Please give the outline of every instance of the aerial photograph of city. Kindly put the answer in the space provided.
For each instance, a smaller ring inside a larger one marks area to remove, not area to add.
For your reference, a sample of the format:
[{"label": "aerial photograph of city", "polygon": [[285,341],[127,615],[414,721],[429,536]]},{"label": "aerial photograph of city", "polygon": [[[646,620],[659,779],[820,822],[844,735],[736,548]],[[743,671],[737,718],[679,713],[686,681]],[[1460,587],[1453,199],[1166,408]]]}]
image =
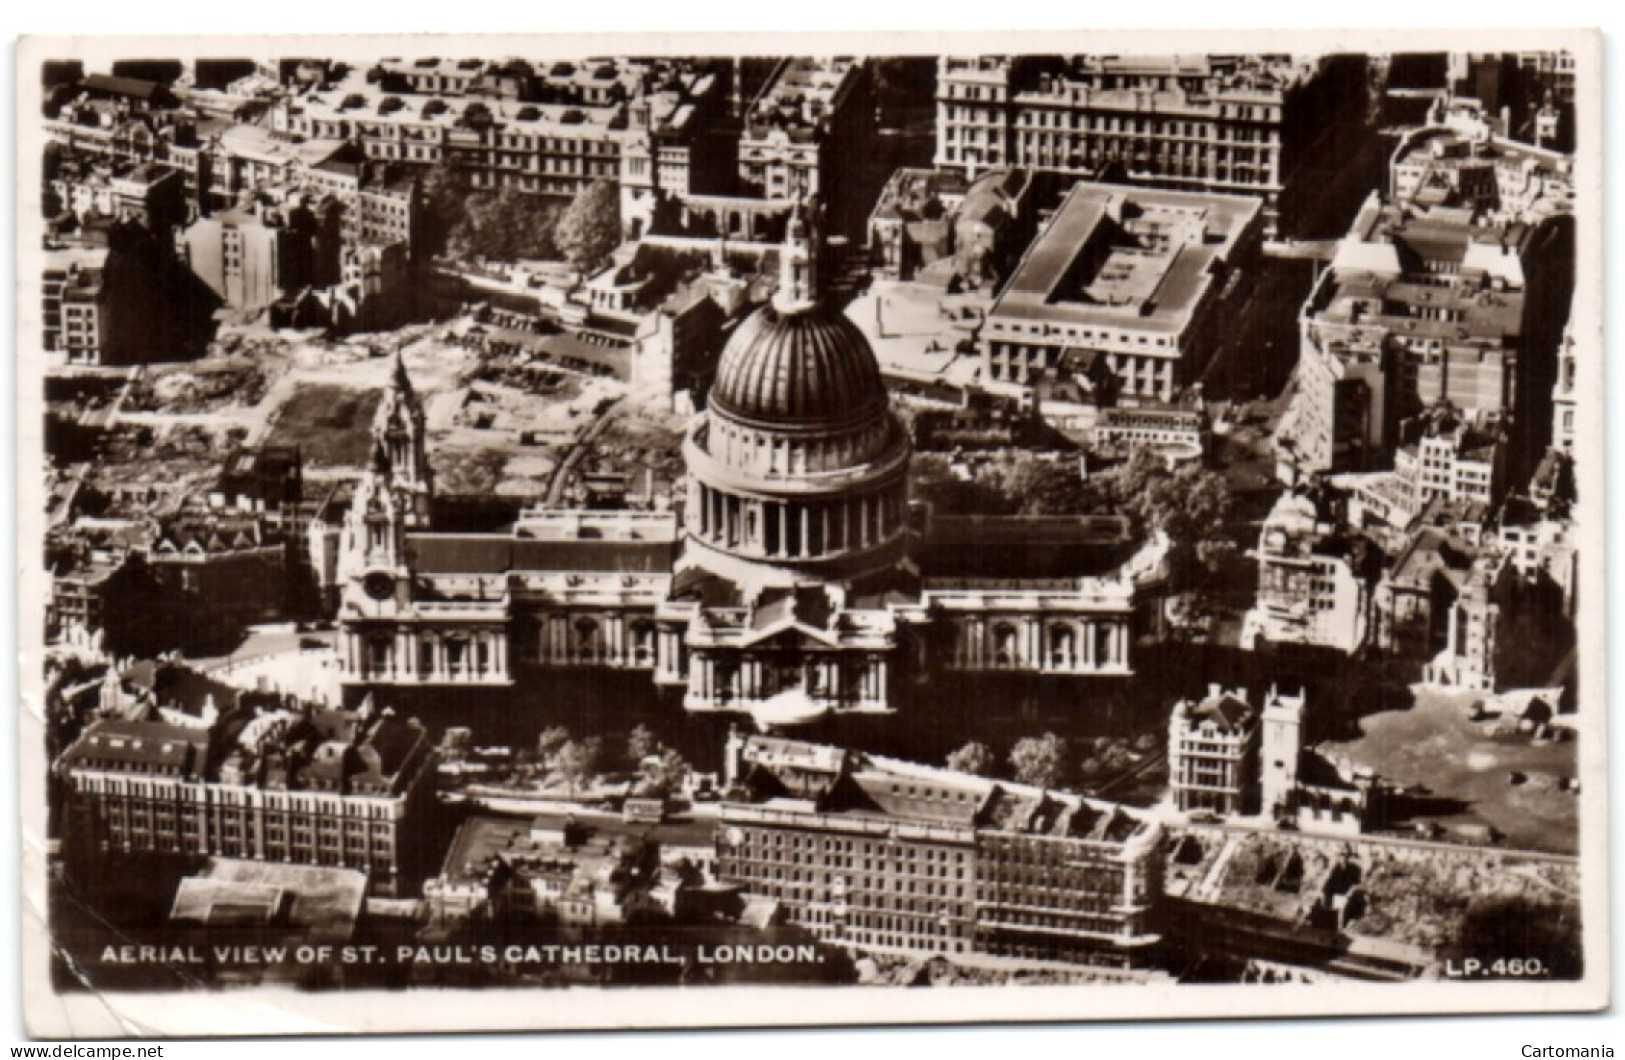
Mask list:
[{"label": "aerial photograph of city", "polygon": [[908,985],[976,1007],[1068,987],[1097,1011],[1220,985],[1266,1012],[1274,984],[1407,997],[1489,983],[1597,984],[1590,892],[1607,777],[1587,769],[1602,711],[1601,658],[1582,654],[1600,565],[1599,466],[1600,278],[1583,252],[1591,69],[1570,50],[1518,51],[1509,50],[986,54],[587,54],[517,37],[510,52],[444,38],[336,41],[329,55],[242,38],[167,56],[162,41],[36,41],[22,59],[19,392],[43,392],[39,465],[22,464],[38,566],[38,726],[24,733],[45,946],[40,989],[63,1003],[108,996],[151,1016],[170,995],[437,998],[549,988],[628,1008],[673,988],[838,998]]}]

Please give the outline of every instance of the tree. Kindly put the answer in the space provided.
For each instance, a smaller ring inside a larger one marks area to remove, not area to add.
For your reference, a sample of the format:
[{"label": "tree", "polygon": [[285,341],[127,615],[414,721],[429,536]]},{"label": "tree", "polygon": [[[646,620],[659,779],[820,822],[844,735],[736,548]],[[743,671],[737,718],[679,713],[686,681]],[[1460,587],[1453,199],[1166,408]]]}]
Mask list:
[{"label": "tree", "polygon": [[452,231],[464,218],[464,207],[470,191],[466,172],[456,161],[448,158],[435,163],[425,173],[420,186],[422,207],[419,231],[426,252],[431,255],[439,254],[445,251]]},{"label": "tree", "polygon": [[570,734],[567,728],[560,726],[551,726],[541,732],[537,739],[536,752],[538,759],[544,767],[550,767],[552,760],[562,746],[570,740]]},{"label": "tree", "polygon": [[991,749],[984,742],[972,741],[950,754],[946,760],[946,767],[951,771],[980,775],[987,775],[991,773],[995,764],[995,757]]},{"label": "tree", "polygon": [[466,106],[460,118],[460,123],[472,129],[482,130],[490,127],[494,119],[489,106],[481,101],[473,101]]},{"label": "tree", "polygon": [[1009,762],[1016,780],[1021,783],[1044,788],[1058,787],[1064,779],[1065,764],[1069,757],[1069,748],[1066,740],[1053,733],[1047,733],[1040,737],[1029,737],[1019,740],[1010,751]]},{"label": "tree", "polygon": [[627,735],[627,757],[634,766],[639,766],[646,757],[656,752],[659,748],[659,742],[651,731],[645,725],[639,724]]},{"label": "tree", "polygon": [[1029,459],[1012,466],[1005,489],[1019,506],[1023,515],[1080,515],[1095,512],[1104,506],[1099,486],[1085,479],[1074,461],[1054,462]]},{"label": "tree", "polygon": [[619,211],[619,191],[613,182],[601,180],[592,183],[578,193],[558,219],[553,237],[561,252],[583,272],[593,272],[605,262],[621,241],[621,221]]},{"label": "tree", "polygon": [[470,192],[463,180],[431,171],[424,195],[430,222],[426,227],[444,232],[443,240],[431,244],[432,252],[443,252],[454,258],[506,261],[528,258],[554,258],[559,253],[554,242],[554,230],[562,207],[556,202],[532,195],[510,186],[497,191]]},{"label": "tree", "polygon": [[572,797],[597,774],[602,756],[602,742],[597,736],[581,740],[569,740],[559,747],[553,761],[553,773],[566,784]]},{"label": "tree", "polygon": [[652,761],[642,765],[643,784],[645,791],[652,796],[666,796],[683,789],[691,768],[683,755],[672,749],[667,749],[660,753],[658,761]]}]

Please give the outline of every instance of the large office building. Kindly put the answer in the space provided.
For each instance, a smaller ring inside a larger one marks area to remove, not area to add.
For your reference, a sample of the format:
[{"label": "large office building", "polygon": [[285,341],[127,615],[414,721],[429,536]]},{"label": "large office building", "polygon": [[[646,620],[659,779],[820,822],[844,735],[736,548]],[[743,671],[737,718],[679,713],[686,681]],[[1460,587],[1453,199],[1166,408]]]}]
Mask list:
[{"label": "large office building", "polygon": [[1266,227],[1274,230],[1283,192],[1297,170],[1334,144],[1336,122],[1363,102],[1362,63],[1354,57],[1093,55],[1064,57],[950,56],[939,59],[936,165],[972,175],[1005,165],[1092,179],[1112,174],[1137,184],[1195,191],[1258,195],[1266,202]]},{"label": "large office building", "polygon": [[[893,411],[873,353],[858,328],[821,298],[821,243],[798,214],[781,249],[779,292],[735,329],[721,356],[706,408],[692,419],[682,448],[688,474],[681,513],[527,510],[508,533],[442,534],[430,526],[422,413],[402,368],[380,413],[378,449],[373,468],[357,487],[337,535],[343,676],[351,686],[508,685],[526,666],[642,670],[695,711],[743,711],[762,718],[810,720],[835,711],[890,711],[899,671],[990,670],[1063,675],[1128,675],[1137,585],[1162,576],[1165,538],[1136,542],[1118,517],[1063,521],[937,517],[908,503],[909,435]],[[335,516],[314,528],[325,537],[341,521]]]},{"label": "large office building", "polygon": [[1468,216],[1440,214],[1415,215],[1380,206],[1373,197],[1363,209],[1311,293],[1300,315],[1300,355],[1294,399],[1276,434],[1278,456],[1293,472],[1368,470],[1388,465],[1403,423],[1444,402],[1475,425],[1509,421],[1515,409],[1519,356],[1525,332],[1524,266],[1518,248],[1500,229],[1475,225]]},{"label": "large office building", "polygon": [[885,952],[976,954],[1132,968],[1148,965],[1160,939],[1152,920],[1160,886],[1160,825],[1139,811],[1079,796],[913,764],[856,751],[772,737],[729,739],[726,768],[733,797],[722,806],[718,827],[717,876],[780,904],[787,917],[827,943]]},{"label": "large office building", "polygon": [[615,182],[622,176],[622,149],[630,141],[642,141],[647,155],[651,130],[658,134],[653,161],[662,168],[664,186],[683,183],[670,167],[689,165],[692,137],[727,91],[725,82],[693,63],[673,60],[600,60],[583,64],[559,63],[545,69],[500,64],[462,63],[431,58],[382,64],[376,80],[354,75],[341,81],[316,84],[279,100],[271,115],[272,132],[295,139],[356,141],[368,160],[426,165],[448,160],[458,164],[475,188],[510,188],[566,196],[598,180]]},{"label": "large office building", "polygon": [[[425,822],[434,805],[435,755],[426,729],[369,704],[355,713],[305,706],[273,694],[245,692],[231,709],[218,713],[210,699],[198,714],[163,708],[159,717],[112,716],[93,722],[62,756],[57,766],[83,830],[74,830],[91,852],[212,856],[342,867],[364,871],[379,890],[393,891],[426,868]],[[120,698],[116,671],[110,669],[104,700]]]},{"label": "large office building", "polygon": [[1223,297],[1237,270],[1245,268],[1259,245],[1261,206],[1256,200],[1234,196],[1151,190],[1127,185],[1077,183],[1046,226],[1039,232],[989,312],[981,334],[982,380],[1030,389],[1087,362],[1104,361],[1123,401],[1167,402],[1197,377],[1216,347]]}]

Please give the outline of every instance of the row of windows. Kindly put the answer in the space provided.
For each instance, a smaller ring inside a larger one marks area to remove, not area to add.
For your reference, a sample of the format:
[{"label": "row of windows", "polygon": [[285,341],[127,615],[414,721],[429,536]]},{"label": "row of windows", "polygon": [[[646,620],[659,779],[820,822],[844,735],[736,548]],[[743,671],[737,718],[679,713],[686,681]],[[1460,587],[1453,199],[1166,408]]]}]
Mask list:
[{"label": "row of windows", "polygon": [[[77,777],[79,790],[89,794],[120,797],[101,799],[101,803],[108,812],[122,812],[126,806],[136,810],[150,806],[168,809],[177,806],[188,812],[201,813],[206,810],[223,817],[251,814],[270,820],[285,819],[303,824],[317,822],[322,827],[337,827],[341,821],[348,827],[358,827],[363,820],[392,821],[398,816],[399,806],[395,801],[342,799],[318,807],[313,797],[270,790],[242,791],[216,785],[209,790],[207,802],[192,798],[177,800],[161,787],[145,785],[138,779],[92,777]],[[195,794],[197,788],[182,789]]]},{"label": "row of windows", "polygon": [[[852,854],[867,858],[871,856],[948,863],[964,866],[969,852],[947,848],[899,843],[892,840],[874,840],[827,836],[812,836],[772,829],[746,831],[742,850],[754,846],[763,851],[770,849],[781,850]],[[898,785],[892,785],[896,795]]]},{"label": "row of windows", "polygon": [[[197,844],[201,835],[194,822],[186,822],[178,829],[171,824],[149,825],[108,821],[107,834],[112,840],[122,844],[152,849],[175,849],[178,845],[190,848]],[[335,837],[325,837],[317,846],[318,850],[333,852],[343,851],[357,857],[371,856],[388,859],[394,855],[394,844],[386,839],[376,839],[369,845],[364,838],[340,844]],[[254,834],[230,829],[211,833],[212,846],[229,852],[256,847]],[[294,851],[309,850],[312,845],[308,836],[295,835],[290,841],[278,832],[264,836],[263,845],[268,852],[281,855]]]},{"label": "row of windows", "polygon": [[[867,890],[885,891],[890,887],[901,893],[943,894],[956,893],[958,889],[940,881],[953,880],[963,882],[966,878],[966,868],[932,864],[915,866],[887,865],[882,859],[856,858],[841,856],[825,859],[821,868],[784,867],[801,865],[804,859],[778,851],[759,851],[754,854],[746,847],[741,847],[729,857],[735,872],[788,882],[847,886]],[[849,870],[858,874],[852,877],[832,870]]]},{"label": "row of windows", "polygon": [[[133,827],[172,827],[178,819],[187,830],[196,830],[203,818],[198,814],[161,807],[127,807],[118,803],[104,808],[105,819],[116,825],[128,824]],[[314,827],[308,822],[273,819],[263,823],[266,835],[279,838],[288,827],[295,837],[308,839],[314,834],[320,835],[323,842],[338,842],[340,832],[331,821],[321,821]],[[351,821],[342,833],[351,842],[363,841],[369,833],[377,840],[388,841],[395,833],[390,825],[375,825],[370,829]],[[247,820],[227,818],[208,822],[212,831],[228,834],[254,834],[262,823],[251,818]]]}]

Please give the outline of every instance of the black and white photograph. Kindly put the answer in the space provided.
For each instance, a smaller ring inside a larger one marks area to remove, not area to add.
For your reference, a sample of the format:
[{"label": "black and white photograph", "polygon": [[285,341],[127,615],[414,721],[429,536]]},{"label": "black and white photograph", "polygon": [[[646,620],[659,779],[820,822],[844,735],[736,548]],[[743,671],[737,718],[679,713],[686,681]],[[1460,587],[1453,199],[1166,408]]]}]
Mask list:
[{"label": "black and white photograph", "polygon": [[1602,1009],[1610,987],[1604,641],[1600,37],[1584,32],[849,36],[843,40],[545,36],[26,38],[17,48],[18,519],[25,1019],[41,1037],[763,1026]]}]

